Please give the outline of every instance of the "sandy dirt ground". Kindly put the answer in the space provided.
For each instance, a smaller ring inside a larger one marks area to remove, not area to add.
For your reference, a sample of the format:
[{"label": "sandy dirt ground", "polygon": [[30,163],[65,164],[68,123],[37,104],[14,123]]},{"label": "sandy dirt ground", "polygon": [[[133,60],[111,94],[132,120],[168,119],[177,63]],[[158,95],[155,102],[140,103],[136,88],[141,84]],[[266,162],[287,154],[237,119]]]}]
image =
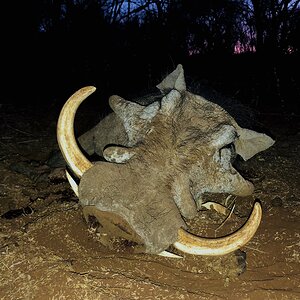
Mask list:
[{"label": "sandy dirt ground", "polygon": [[261,119],[277,141],[273,147],[244,163],[239,163],[239,169],[244,176],[255,184],[255,193],[250,197],[242,198],[223,195],[207,198],[231,207],[235,203],[234,211],[228,219],[214,210],[201,209],[196,219],[189,222],[189,231],[206,236],[220,236],[237,229],[245,222],[255,200],[259,200],[263,208],[263,217],[262,222],[255,236],[241,251],[221,257],[199,257],[184,254],[182,259],[174,259],[151,255],[135,254],[124,243],[118,247],[107,247],[102,244],[98,234],[86,224],[83,218],[81,208],[66,180],[63,168],[51,167],[48,160],[52,152],[58,149],[56,141],[56,124],[58,113],[56,108],[41,109],[30,107],[21,107],[17,108],[13,105],[1,105],[0,110],[0,173],[0,299],[10,300],[27,299],[178,299],[264,299],[300,299],[300,159],[300,120],[295,117],[264,115]]}]

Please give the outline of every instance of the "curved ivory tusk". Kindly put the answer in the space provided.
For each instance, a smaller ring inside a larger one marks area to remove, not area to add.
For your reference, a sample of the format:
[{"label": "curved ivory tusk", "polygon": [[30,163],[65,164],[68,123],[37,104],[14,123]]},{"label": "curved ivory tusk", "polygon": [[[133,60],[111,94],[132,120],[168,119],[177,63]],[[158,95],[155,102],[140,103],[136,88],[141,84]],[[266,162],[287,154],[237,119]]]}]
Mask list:
[{"label": "curved ivory tusk", "polygon": [[91,94],[97,89],[93,86],[89,86],[83,88],[79,90],[70,97],[63,107],[60,113],[57,126],[57,138],[60,149],[63,155],[65,160],[74,174],[80,178],[84,172],[88,170],[92,165],[92,164],[83,154],[79,148],[76,141],[74,133],[74,121],[76,112],[80,104]]},{"label": "curved ivory tusk", "polygon": [[224,255],[234,251],[245,245],[255,234],[259,226],[262,216],[262,209],[260,203],[256,202],[254,205],[252,212],[249,218],[242,228],[235,232],[227,236],[218,238],[205,238],[196,236],[189,233],[183,229],[178,229],[178,241],[173,244],[175,248],[186,253],[196,255]]}]

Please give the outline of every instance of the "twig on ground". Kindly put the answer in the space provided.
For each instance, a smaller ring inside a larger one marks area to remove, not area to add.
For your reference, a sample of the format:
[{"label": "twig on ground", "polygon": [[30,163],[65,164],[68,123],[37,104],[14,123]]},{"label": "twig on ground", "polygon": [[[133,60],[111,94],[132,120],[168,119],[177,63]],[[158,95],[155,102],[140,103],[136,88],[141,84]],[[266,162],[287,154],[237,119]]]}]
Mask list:
[{"label": "twig on ground", "polygon": [[13,127],[7,124],[7,128],[8,127],[16,131],[29,136],[33,136],[33,134],[19,129]]}]

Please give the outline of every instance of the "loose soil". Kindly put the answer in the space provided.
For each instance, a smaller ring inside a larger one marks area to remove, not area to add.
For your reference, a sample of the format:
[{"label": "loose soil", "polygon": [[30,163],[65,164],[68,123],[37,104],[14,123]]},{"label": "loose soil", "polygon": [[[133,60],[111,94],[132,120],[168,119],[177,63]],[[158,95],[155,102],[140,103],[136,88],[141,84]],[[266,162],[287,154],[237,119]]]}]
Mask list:
[{"label": "loose soil", "polygon": [[[299,164],[300,142],[300,120],[294,116],[262,115],[261,120],[271,133],[276,142],[273,147],[257,155],[249,161],[238,164],[241,174],[255,184],[255,193],[250,197],[241,198],[224,195],[210,196],[206,200],[218,202],[229,207],[231,213],[228,218],[213,210],[202,209],[195,219],[188,222],[190,231],[205,236],[220,236],[235,230],[245,222],[255,200],[259,200],[263,208],[263,217],[262,222],[254,238],[238,252],[220,257],[202,257],[183,254],[181,260],[146,254],[133,254],[129,245],[103,245],[101,235],[86,223],[83,217],[81,208],[64,175],[64,167],[52,168],[48,159],[53,151],[58,150],[56,139],[56,123],[59,111],[54,107],[35,109],[31,106],[1,105],[0,110],[0,173],[0,299],[10,300],[27,299],[180,299],[300,299],[300,188]],[[90,119],[85,116],[83,123]]]}]

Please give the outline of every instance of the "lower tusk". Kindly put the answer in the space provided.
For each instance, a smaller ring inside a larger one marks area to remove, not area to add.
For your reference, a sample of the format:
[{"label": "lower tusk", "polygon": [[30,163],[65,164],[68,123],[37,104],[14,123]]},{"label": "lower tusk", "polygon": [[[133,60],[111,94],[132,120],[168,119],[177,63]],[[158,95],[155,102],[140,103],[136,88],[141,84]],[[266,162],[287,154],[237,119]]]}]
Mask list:
[{"label": "lower tusk", "polygon": [[168,251],[163,251],[158,254],[160,256],[172,258],[182,258],[182,256],[177,255]]},{"label": "lower tusk", "polygon": [[74,192],[77,197],[78,197],[79,194],[78,190],[78,186],[77,184],[73,178],[67,170],[66,171],[66,176],[68,180],[70,185]]},{"label": "lower tusk", "polygon": [[178,241],[173,244],[175,248],[186,253],[196,255],[208,255],[213,256],[220,255],[224,255],[234,251],[240,248],[250,241],[255,234],[259,226],[262,216],[262,209],[260,203],[256,202],[254,205],[252,212],[249,218],[242,228],[235,232],[227,236],[218,238],[205,238],[199,237],[189,233],[181,228],[178,231]]}]

